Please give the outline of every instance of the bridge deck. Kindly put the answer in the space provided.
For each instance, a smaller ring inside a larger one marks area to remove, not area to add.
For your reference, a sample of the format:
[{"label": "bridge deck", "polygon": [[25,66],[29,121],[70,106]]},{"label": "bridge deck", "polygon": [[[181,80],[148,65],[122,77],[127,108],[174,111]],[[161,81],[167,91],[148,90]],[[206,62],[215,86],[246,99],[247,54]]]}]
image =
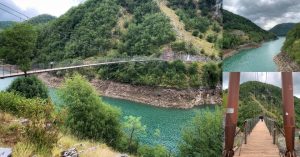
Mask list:
[{"label": "bridge deck", "polygon": [[[32,70],[27,72],[28,75],[42,73],[56,71],[72,69],[87,67],[90,67],[104,65],[115,64],[131,62],[140,62],[157,61],[164,61],[161,59],[156,59],[136,60],[132,59],[134,60],[117,61],[106,62],[100,63],[89,64],[83,65],[71,66],[63,67],[48,69]],[[5,78],[21,76],[25,75],[25,73],[23,72],[19,72],[17,73],[6,74],[2,75],[0,73],[0,79],[4,79]]]},{"label": "bridge deck", "polygon": [[248,136],[247,143],[242,145],[240,154],[240,156],[238,151],[237,150],[235,157],[279,157],[279,150],[277,146],[273,144],[272,136],[270,134],[265,123],[266,122],[262,122],[260,120],[254,128],[251,134]]}]

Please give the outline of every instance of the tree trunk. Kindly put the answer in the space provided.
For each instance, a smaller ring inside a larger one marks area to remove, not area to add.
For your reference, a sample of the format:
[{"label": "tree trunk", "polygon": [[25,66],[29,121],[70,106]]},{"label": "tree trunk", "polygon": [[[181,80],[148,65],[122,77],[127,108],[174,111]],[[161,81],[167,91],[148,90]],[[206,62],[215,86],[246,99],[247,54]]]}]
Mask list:
[{"label": "tree trunk", "polygon": [[134,127],[131,132],[128,146],[129,148],[131,145],[134,131]]}]

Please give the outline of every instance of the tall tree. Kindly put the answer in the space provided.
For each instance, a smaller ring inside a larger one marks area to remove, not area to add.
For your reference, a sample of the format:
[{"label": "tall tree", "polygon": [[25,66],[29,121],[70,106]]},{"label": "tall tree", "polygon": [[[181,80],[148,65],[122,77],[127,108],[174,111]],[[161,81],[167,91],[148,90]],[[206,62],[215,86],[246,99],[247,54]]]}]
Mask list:
[{"label": "tall tree", "polygon": [[37,34],[35,30],[30,24],[23,23],[21,24],[17,24],[14,26],[5,30],[5,31],[1,32],[0,37],[0,57],[4,59],[7,63],[14,64],[18,65],[20,69],[26,73],[31,67],[31,60],[33,56],[33,52],[35,48],[36,42]]}]

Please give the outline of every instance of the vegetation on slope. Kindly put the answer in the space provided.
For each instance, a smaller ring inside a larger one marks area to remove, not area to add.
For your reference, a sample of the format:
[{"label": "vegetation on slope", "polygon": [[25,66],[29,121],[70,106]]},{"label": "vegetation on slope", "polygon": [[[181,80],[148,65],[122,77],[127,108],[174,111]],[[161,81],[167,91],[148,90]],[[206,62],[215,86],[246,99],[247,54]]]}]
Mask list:
[{"label": "vegetation on slope", "polygon": [[289,31],[286,37],[286,40],[282,48],[282,51],[290,56],[290,58],[297,62],[299,65],[300,63],[300,23],[298,23]]},{"label": "vegetation on slope", "polygon": [[[251,81],[241,84],[240,89],[239,115],[238,125],[241,126],[241,125],[246,119],[255,117],[256,116],[263,114],[276,119],[282,124],[282,113],[283,115],[282,106],[282,99],[281,88],[277,87],[273,85],[263,83],[254,81]],[[300,112],[299,110],[295,110],[296,118],[296,124],[299,129],[300,126]],[[295,103],[295,109],[299,108],[300,106],[300,99],[296,97],[294,97]]]},{"label": "vegetation on slope", "polygon": [[31,18],[27,21],[25,21],[33,25],[38,25],[47,23],[55,19],[56,19],[56,17],[51,15],[46,14],[42,14]]},{"label": "vegetation on slope", "polygon": [[[175,0],[168,0],[167,6],[164,6],[164,3],[160,3],[160,7],[163,12],[169,17],[170,17],[172,21],[179,39],[183,40],[192,44],[200,51],[200,50],[204,52],[204,54],[213,55],[218,56],[219,55],[218,51],[221,45],[220,46],[221,37],[220,33],[222,29],[220,25],[221,18],[215,16],[215,6],[217,5],[215,0],[209,0],[197,1],[191,0],[187,1]],[[177,16],[173,15],[173,12],[177,14]]]},{"label": "vegetation on slope", "polygon": [[296,23],[281,23],[283,24],[279,24],[270,29],[269,31],[272,32],[278,36],[286,36],[289,31],[290,30],[294,27]]},{"label": "vegetation on slope", "polygon": [[211,87],[214,88],[220,81],[221,68],[216,64],[212,63],[208,64],[194,63],[189,65],[184,63],[180,61],[169,62],[171,63],[163,62],[152,62],[140,64],[132,63],[124,64],[127,66],[121,65],[110,65],[100,69],[99,72],[101,79],[108,79],[126,83],[134,84],[139,85],[160,86],[167,87],[175,87],[180,89],[185,88]]},{"label": "vegetation on slope", "polygon": [[255,24],[251,21],[243,17],[230,12],[226,10],[223,10],[223,22],[224,26],[223,27],[224,31],[223,38],[223,49],[228,49],[235,48],[240,45],[253,42],[258,43],[269,40],[276,39],[276,35],[270,32],[264,30]]},{"label": "vegetation on slope", "polygon": [[21,24],[17,24],[12,27],[11,27],[0,33],[0,58],[6,59],[5,60],[5,62],[8,63],[18,65],[21,70],[25,72],[31,69],[31,61],[33,58],[36,41],[36,38],[37,34],[35,30],[30,24],[22,23]]},{"label": "vegetation on slope", "polygon": [[17,23],[18,22],[10,21],[0,21],[0,31],[10,27]]},{"label": "vegetation on slope", "polygon": [[9,92],[14,92],[19,94],[27,98],[38,98],[47,99],[48,97],[48,89],[42,81],[40,80],[35,76],[32,76],[28,77],[19,77],[14,80],[10,85],[7,90]]},{"label": "vegetation on slope", "polygon": [[222,127],[223,119],[223,112],[220,108],[216,108],[214,112],[207,110],[197,114],[192,121],[187,127],[183,129],[182,140],[179,145],[180,153],[179,157],[196,156],[221,156],[223,148],[223,125]]}]

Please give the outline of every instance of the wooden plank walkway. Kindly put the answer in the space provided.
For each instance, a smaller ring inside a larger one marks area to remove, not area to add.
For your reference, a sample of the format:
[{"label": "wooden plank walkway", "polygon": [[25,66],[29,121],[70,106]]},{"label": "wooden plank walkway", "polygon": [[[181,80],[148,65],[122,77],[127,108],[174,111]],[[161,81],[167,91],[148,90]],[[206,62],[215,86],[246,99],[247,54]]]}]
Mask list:
[{"label": "wooden plank walkway", "polygon": [[[140,62],[157,61],[164,61],[161,59],[150,59],[140,60],[136,60],[132,59],[134,60],[117,61],[105,62],[92,64],[80,65],[74,66],[62,67],[49,69],[33,70],[27,72],[27,75],[42,73],[57,71],[64,70],[80,68],[86,67],[90,67],[104,65],[115,64],[131,62]],[[0,79],[2,79],[12,77],[23,76],[26,74],[23,72],[20,72],[16,73],[7,74],[1,75],[0,73]]]},{"label": "wooden plank walkway", "polygon": [[269,132],[265,123],[266,122],[262,122],[260,120],[254,128],[251,134],[248,136],[247,143],[242,145],[240,155],[239,154],[239,150],[235,152],[235,157],[279,157],[279,150],[277,146],[278,145],[273,145],[273,141],[272,137]]}]

